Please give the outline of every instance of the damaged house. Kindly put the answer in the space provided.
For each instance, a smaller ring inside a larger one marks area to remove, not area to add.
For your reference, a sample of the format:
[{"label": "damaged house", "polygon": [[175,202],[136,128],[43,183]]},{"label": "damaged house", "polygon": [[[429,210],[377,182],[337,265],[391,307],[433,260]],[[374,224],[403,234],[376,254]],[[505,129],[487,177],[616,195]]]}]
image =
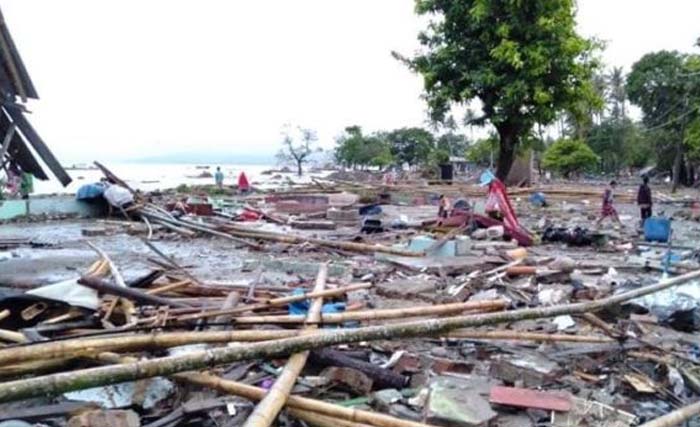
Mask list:
[{"label": "damaged house", "polygon": [[0,12],[0,92],[2,100],[0,119],[0,140],[2,144],[0,148],[0,160],[4,176],[13,172],[26,172],[41,180],[47,180],[49,177],[38,159],[49,168],[54,176],[65,186],[71,182],[71,178],[64,169],[29,121],[26,116],[29,112],[26,106],[28,99],[38,99],[38,94],[34,86],[12,38],[1,11]]}]

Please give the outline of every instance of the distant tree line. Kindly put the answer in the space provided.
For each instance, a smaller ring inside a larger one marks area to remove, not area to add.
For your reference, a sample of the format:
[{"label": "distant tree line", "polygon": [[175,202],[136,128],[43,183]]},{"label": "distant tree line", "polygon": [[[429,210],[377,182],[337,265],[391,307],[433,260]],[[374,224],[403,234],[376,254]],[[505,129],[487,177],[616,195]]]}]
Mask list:
[{"label": "distant tree line", "polygon": [[336,139],[335,159],[338,164],[352,169],[365,169],[369,167],[377,167],[381,169],[394,165],[407,165],[411,167],[429,167],[448,162],[451,156],[464,157],[469,143],[465,135],[453,132],[447,132],[437,136],[427,129],[416,127],[409,127],[397,129],[390,131],[379,131],[365,134],[360,126],[350,126],[345,128],[344,133]]}]

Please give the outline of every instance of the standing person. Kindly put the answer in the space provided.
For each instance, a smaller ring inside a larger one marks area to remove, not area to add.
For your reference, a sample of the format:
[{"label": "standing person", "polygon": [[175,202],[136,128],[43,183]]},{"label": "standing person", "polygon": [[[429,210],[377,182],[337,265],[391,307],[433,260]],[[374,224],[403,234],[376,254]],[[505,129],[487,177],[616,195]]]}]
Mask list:
[{"label": "standing person", "polygon": [[611,217],[620,225],[622,225],[618,214],[614,206],[614,191],[616,188],[617,184],[615,180],[612,180],[609,185],[606,189],[603,195],[601,215],[596,224],[596,225],[600,225],[606,217]]},{"label": "standing person", "polygon": [[215,183],[218,188],[221,189],[223,188],[224,175],[220,167],[217,166],[216,171],[214,175]]},{"label": "standing person", "polygon": [[447,198],[444,194],[439,196],[439,202],[438,217],[441,218],[447,218],[449,215],[452,208],[451,203],[448,197]]},{"label": "standing person", "polygon": [[26,172],[22,172],[21,177],[20,188],[20,192],[22,199],[29,199],[29,195],[34,192],[33,175]]},{"label": "standing person", "polygon": [[652,217],[652,203],[653,205],[651,188],[649,186],[649,177],[645,175],[643,178],[643,182],[640,186],[638,191],[637,200],[638,205],[640,209],[641,225],[643,226],[647,218]]},{"label": "standing person", "polygon": [[238,191],[241,193],[248,193],[251,189],[249,182],[245,173],[246,172],[241,172],[238,179]]}]

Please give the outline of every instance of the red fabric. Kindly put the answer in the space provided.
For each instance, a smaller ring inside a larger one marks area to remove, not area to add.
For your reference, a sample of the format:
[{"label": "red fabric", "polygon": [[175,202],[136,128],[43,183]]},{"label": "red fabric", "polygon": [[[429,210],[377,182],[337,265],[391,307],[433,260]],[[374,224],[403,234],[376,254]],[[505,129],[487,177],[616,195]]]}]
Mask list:
[{"label": "red fabric", "polygon": [[248,209],[244,209],[242,213],[238,216],[238,219],[244,221],[256,221],[258,220],[263,216],[257,212]]},{"label": "red fabric", "polygon": [[250,186],[247,178],[244,172],[241,172],[238,179],[238,189],[244,191],[250,190]]},{"label": "red fabric", "polygon": [[616,209],[614,207],[611,203],[604,203],[602,207],[602,211],[601,212],[603,217],[611,216],[615,216],[617,213]]},{"label": "red fabric", "polygon": [[501,213],[503,217],[504,223],[508,228],[515,229],[520,228],[520,225],[510,201],[508,197],[505,185],[499,179],[494,179],[489,185],[488,197],[485,210],[488,212],[496,211]]}]

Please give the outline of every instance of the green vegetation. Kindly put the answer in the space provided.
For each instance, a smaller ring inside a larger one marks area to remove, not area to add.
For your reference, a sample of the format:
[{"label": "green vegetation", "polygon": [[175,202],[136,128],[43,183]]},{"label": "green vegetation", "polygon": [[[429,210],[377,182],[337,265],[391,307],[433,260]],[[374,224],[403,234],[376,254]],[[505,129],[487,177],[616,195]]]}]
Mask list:
[{"label": "green vegetation", "polygon": [[491,137],[478,140],[467,148],[466,153],[466,160],[482,167],[489,167],[494,159],[494,153],[498,148],[498,136],[492,135]]},{"label": "green vegetation", "polygon": [[644,55],[633,67],[627,79],[627,92],[631,101],[640,107],[643,113],[643,122],[649,132],[653,132],[659,165],[665,169],[671,169],[674,189],[681,183],[692,184],[693,168],[692,161],[695,156],[695,149],[698,145],[694,129],[698,127],[700,100],[700,56],[684,54],[674,51],[661,51]]},{"label": "green vegetation", "polygon": [[593,169],[596,165],[599,159],[587,144],[581,140],[561,139],[552,144],[544,153],[543,164],[544,167],[561,173],[565,178],[569,178],[572,173],[579,173]]},{"label": "green vegetation", "polygon": [[357,126],[350,126],[345,128],[345,133],[336,140],[335,158],[338,163],[342,165],[353,169],[370,167],[371,166],[383,168],[392,164],[394,159],[391,152],[391,148],[387,140],[380,135],[376,134],[368,135],[363,134],[361,127]]},{"label": "green vegetation", "polygon": [[449,156],[464,156],[468,141],[464,135],[449,132],[437,137],[427,130],[422,128],[403,128],[390,131],[380,131],[369,134],[365,134],[360,126],[350,126],[345,128],[345,132],[336,139],[336,146],[334,154],[337,163],[346,167],[356,169],[364,169],[368,167],[377,167],[381,169],[394,165],[402,165],[407,164],[413,167],[426,167],[431,168],[443,163],[449,162]]},{"label": "green vegetation", "polygon": [[518,145],[529,136],[536,124],[548,125],[557,119],[557,113],[566,110],[576,115],[583,114],[583,107],[599,103],[591,78],[597,65],[593,55],[598,45],[578,35],[575,29],[574,0],[536,0],[522,1],[500,0],[416,0],[417,13],[431,18],[427,29],[418,36],[425,50],[411,59],[395,54],[413,70],[423,76],[427,102],[433,120],[442,122],[454,105],[466,106],[475,99],[481,102],[482,114],[469,120],[470,125],[493,125],[499,136],[499,150],[496,175],[504,179],[510,170]]}]

